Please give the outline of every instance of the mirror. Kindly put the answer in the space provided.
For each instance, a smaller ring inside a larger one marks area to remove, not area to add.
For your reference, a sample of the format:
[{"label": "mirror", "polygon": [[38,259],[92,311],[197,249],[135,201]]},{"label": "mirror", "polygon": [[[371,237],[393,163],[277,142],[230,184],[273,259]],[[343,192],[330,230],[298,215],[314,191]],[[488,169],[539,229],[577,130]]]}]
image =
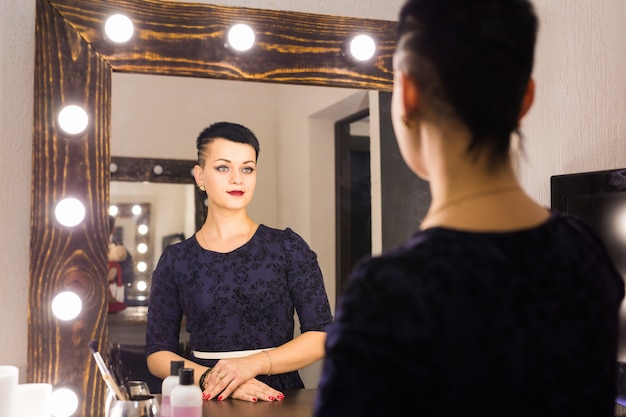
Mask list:
[{"label": "mirror", "polygon": [[[192,235],[204,221],[205,213],[202,193],[196,192],[191,174],[195,161],[191,160],[111,156],[108,213],[115,218],[115,228],[112,238],[113,242],[124,247],[130,259],[123,265],[127,265],[121,276],[113,277],[109,275],[109,283],[113,279],[117,280],[116,285],[110,284],[111,292],[117,302],[109,307],[109,314],[124,312],[116,315],[113,321],[116,325],[122,324],[126,321],[134,325],[145,321],[152,272],[165,245]],[[125,135],[117,135],[114,128],[112,137],[119,137],[118,142],[124,143],[127,136],[132,136],[134,131],[145,132],[144,125],[136,124],[133,129]],[[147,149],[158,149],[156,137],[152,136],[144,141]],[[118,113],[124,115],[132,115],[127,106],[117,105]],[[116,268],[115,264],[109,264],[109,271]],[[123,337],[117,337],[119,343],[124,343]],[[126,306],[131,306],[133,311],[127,310]],[[123,125],[120,130],[128,130]],[[133,329],[132,334],[141,329]],[[112,323],[109,319],[109,330]]]},{"label": "mirror", "polygon": [[[138,181],[181,182],[168,171],[158,176],[153,173],[154,167],[168,164],[167,160],[151,159],[142,169],[136,169],[140,156],[187,158],[195,158],[195,138],[198,132],[211,123],[220,120],[233,120],[250,127],[256,134],[261,142],[257,187],[249,212],[256,221],[272,227],[290,227],[299,232],[306,229],[307,225],[302,223],[303,216],[299,216],[300,224],[285,221],[295,203],[308,193],[309,186],[303,183],[304,160],[309,160],[320,185],[310,187],[316,198],[308,203],[311,211],[333,212],[334,165],[333,154],[334,122],[369,106],[368,91],[333,87],[287,85],[267,83],[159,76],[136,74],[114,73],[112,91],[111,152],[114,163],[132,159],[125,181]],[[172,210],[171,203],[180,199],[164,197],[162,205],[153,204],[154,219],[158,221],[167,209],[168,234],[175,232],[171,224],[181,221],[185,217],[183,210]],[[111,173],[110,202],[139,202],[131,186],[121,200],[118,194],[118,180],[121,174],[116,164],[117,172]],[[334,283],[334,251],[317,253],[329,289]],[[330,228],[314,247],[326,246],[335,239],[334,228]],[[288,165],[297,160],[299,169],[285,172],[284,166]],[[289,155],[286,161],[281,160],[278,154],[280,150]],[[190,181],[188,170],[181,170],[181,176]],[[132,313],[127,310],[113,319],[119,323],[120,317]],[[154,237],[158,243],[164,232],[156,231]],[[189,236],[196,230],[192,228],[184,235]],[[281,199],[280,194],[292,194]],[[116,156],[125,154],[133,158]],[[282,184],[291,181],[287,188]]]},{"label": "mirror", "polygon": [[[395,22],[290,12],[149,0],[36,0],[36,25],[35,82],[29,295],[28,381],[68,386],[78,394],[78,409],[74,415],[102,415],[105,387],[88,348],[89,340],[98,340],[100,349],[106,348],[107,333],[105,289],[107,263],[108,213],[112,72],[135,73],[342,87],[389,91],[392,85],[391,58],[395,42]],[[231,54],[223,47],[223,35],[228,26],[241,21],[251,24],[261,36],[251,55]],[[343,43],[357,32],[369,32],[377,41],[377,54],[371,64],[353,65],[344,60],[341,51]],[[124,13],[135,23],[135,34],[126,44],[111,44],[103,34],[104,21],[112,13]],[[89,120],[86,131],[78,134],[64,134],[57,128],[57,113],[68,104],[77,104],[86,110]],[[82,299],[82,311],[76,319],[65,322],[55,318],[49,307],[54,296],[65,290],[73,290]],[[54,218],[56,204],[65,197],[74,197],[84,205],[85,216],[82,222],[72,227],[61,226]],[[306,200],[297,215],[307,212]],[[296,169],[299,161],[290,161]]]}]

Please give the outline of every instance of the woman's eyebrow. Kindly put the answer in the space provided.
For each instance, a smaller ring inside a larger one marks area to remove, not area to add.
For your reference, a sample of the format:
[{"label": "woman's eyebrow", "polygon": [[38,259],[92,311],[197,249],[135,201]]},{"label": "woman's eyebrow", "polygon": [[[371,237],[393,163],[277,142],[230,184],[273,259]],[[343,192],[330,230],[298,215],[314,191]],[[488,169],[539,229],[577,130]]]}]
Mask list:
[{"label": "woman's eyebrow", "polygon": [[[224,158],[218,158],[214,161],[216,162],[223,161],[223,162],[232,163],[232,161],[228,159]],[[251,163],[255,164],[257,163],[253,160],[250,160],[242,162],[244,164]]]}]

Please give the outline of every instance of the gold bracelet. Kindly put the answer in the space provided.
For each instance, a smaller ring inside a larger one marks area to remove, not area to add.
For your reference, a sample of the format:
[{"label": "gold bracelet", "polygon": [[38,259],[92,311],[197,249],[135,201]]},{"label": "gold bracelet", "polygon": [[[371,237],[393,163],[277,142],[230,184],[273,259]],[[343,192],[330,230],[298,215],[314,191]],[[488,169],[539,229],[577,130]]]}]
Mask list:
[{"label": "gold bracelet", "polygon": [[208,367],[201,376],[198,384],[201,390],[204,391],[204,384],[205,380],[209,375],[212,372],[213,368],[209,367]]},{"label": "gold bracelet", "polygon": [[267,356],[269,363],[269,368],[268,372],[266,376],[268,377],[271,376],[272,372],[272,360],[270,355],[268,351],[263,351]]}]

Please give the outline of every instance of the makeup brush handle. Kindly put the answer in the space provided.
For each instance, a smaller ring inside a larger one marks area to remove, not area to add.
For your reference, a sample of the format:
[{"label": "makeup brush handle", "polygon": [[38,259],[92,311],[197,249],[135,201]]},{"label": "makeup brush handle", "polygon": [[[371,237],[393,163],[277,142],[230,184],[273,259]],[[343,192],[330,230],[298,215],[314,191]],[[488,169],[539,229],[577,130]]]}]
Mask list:
[{"label": "makeup brush handle", "polygon": [[122,392],[118,385],[114,382],[112,376],[108,374],[103,376],[103,378],[109,389],[115,393],[116,397],[120,400],[125,400],[127,399],[126,395]]},{"label": "makeup brush handle", "polygon": [[99,352],[94,352],[93,355],[94,359],[95,359],[101,374],[107,385],[110,390],[113,391],[117,398],[121,400],[127,399],[125,394],[124,395],[119,387],[115,382],[106,365],[102,357]]}]

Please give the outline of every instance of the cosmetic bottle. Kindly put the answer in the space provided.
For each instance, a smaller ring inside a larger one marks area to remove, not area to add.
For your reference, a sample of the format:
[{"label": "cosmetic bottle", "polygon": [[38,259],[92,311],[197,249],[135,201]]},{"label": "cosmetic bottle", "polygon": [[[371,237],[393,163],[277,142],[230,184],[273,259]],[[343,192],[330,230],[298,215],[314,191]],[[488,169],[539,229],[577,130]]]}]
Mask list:
[{"label": "cosmetic bottle", "polygon": [[203,402],[201,389],[194,383],[194,369],[190,368],[181,368],[179,375],[179,384],[173,388],[170,394],[170,400],[171,412],[170,417],[202,417],[202,408]]},{"label": "cosmetic bottle", "polygon": [[171,415],[170,397],[172,389],[179,384],[180,379],[179,374],[180,369],[184,368],[184,361],[170,361],[170,375],[164,379],[162,383],[161,398],[161,417],[170,417]]}]

